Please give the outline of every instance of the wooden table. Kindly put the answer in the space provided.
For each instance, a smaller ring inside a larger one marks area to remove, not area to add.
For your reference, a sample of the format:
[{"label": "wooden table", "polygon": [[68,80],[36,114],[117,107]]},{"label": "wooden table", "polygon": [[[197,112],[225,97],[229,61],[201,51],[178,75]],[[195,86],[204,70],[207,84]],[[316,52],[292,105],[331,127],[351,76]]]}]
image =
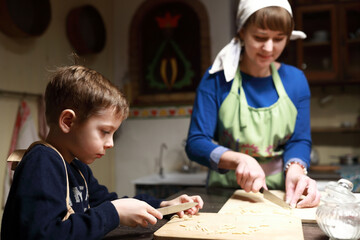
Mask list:
[{"label": "wooden table", "polygon": [[[204,212],[208,212],[217,213],[228,199],[233,195],[234,189],[215,189],[209,190],[205,188],[188,188],[180,192],[169,197],[171,199],[181,195],[185,193],[189,195],[199,195],[203,198],[204,202],[204,208],[200,211]],[[104,239],[109,240],[116,240],[120,239],[127,240],[152,240],[154,232],[165,224],[169,220],[163,219],[158,221],[158,223],[150,226],[146,228],[139,227],[133,228],[121,226],[117,228],[108,234]],[[304,240],[328,240],[329,238],[320,229],[317,224],[303,223]]]}]

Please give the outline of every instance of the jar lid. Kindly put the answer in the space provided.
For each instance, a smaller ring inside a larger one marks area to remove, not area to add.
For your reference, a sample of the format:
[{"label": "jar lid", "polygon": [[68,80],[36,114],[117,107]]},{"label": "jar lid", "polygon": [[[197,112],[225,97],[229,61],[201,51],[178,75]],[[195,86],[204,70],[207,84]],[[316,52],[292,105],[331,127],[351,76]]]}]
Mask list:
[{"label": "jar lid", "polygon": [[343,179],[341,179],[336,182],[330,182],[326,185],[325,190],[326,195],[325,195],[323,200],[326,202],[333,203],[353,203],[357,201],[357,200],[356,196],[350,191],[353,189],[353,184],[349,180]]},{"label": "jar lid", "polygon": [[337,183],[339,183],[337,184],[349,190],[350,191],[352,191],[353,187],[353,183],[350,181],[346,179],[340,179],[340,181],[339,179]]}]

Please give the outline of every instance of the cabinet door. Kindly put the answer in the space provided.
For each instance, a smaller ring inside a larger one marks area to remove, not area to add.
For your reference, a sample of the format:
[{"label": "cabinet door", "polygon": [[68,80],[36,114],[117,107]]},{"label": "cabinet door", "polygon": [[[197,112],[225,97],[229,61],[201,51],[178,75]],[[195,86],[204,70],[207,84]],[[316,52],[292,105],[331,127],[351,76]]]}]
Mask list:
[{"label": "cabinet door", "polygon": [[298,4],[310,4],[323,3],[327,3],[335,1],[333,0],[292,0]]},{"label": "cabinet door", "polygon": [[343,60],[342,62],[343,66],[342,68],[343,70],[344,81],[351,82],[360,82],[360,3],[350,3],[342,5],[340,9],[341,21],[340,23],[342,27],[340,28],[341,34],[341,49],[340,53]]},{"label": "cabinet door", "polygon": [[310,83],[316,83],[337,81],[339,75],[338,64],[338,36],[336,18],[337,17],[335,5],[329,4],[323,4],[325,5],[311,6],[302,6],[297,8],[296,13],[296,28],[302,30],[307,34],[307,38],[303,40],[299,40],[297,43],[297,66],[304,71]]}]

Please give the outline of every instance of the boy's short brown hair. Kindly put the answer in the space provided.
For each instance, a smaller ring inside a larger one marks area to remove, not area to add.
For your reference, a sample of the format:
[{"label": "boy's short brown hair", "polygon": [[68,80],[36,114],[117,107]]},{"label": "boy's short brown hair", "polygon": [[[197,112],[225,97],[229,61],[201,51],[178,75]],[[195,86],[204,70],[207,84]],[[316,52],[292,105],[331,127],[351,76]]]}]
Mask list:
[{"label": "boy's short brown hair", "polygon": [[292,17],[288,11],[284,8],[275,6],[270,6],[272,7],[267,7],[260,9],[251,15],[246,22],[243,28],[245,29],[251,24],[255,24],[255,26],[264,29],[268,29],[274,31],[279,31],[283,32],[287,35],[289,40],[291,34],[294,28],[294,21]]},{"label": "boy's short brown hair", "polygon": [[102,110],[109,108],[114,108],[115,113],[123,120],[127,118],[129,110],[129,106],[127,100],[119,89],[102,75],[94,70],[78,65],[73,66],[59,67],[55,71],[51,76],[45,92],[46,112],[47,124],[57,124],[61,112],[66,109],[72,109],[80,121],[83,121],[92,116],[97,114]]}]

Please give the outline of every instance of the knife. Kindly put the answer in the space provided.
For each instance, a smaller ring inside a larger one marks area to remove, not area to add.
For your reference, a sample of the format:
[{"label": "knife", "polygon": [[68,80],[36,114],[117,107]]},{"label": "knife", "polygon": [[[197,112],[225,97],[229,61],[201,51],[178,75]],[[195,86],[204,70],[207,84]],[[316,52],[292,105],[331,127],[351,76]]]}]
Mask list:
[{"label": "knife", "polygon": [[163,214],[161,215],[166,215],[175,213],[189,209],[199,204],[196,202],[187,202],[182,204],[174,205],[160,208],[156,209]]},{"label": "knife", "polygon": [[260,191],[263,195],[264,198],[281,207],[285,209],[286,209],[290,210],[291,208],[289,204],[285,203],[283,199],[279,198],[279,197],[272,193],[268,190],[267,190],[262,187],[260,190]]}]

